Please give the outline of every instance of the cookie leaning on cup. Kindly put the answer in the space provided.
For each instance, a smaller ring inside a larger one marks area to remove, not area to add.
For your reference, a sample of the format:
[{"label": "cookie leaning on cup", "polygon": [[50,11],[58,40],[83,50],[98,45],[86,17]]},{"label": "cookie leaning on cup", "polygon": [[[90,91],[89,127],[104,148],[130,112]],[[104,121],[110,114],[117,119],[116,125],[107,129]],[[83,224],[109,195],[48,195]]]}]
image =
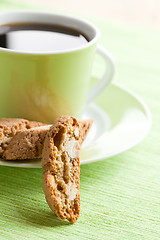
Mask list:
[{"label": "cookie leaning on cup", "polygon": [[45,170],[43,174],[43,188],[48,205],[55,214],[62,219],[66,219],[73,223],[77,221],[80,213],[80,198],[79,185],[80,163],[80,149],[82,140],[81,127],[79,123],[76,119],[72,117],[65,116],[57,119],[56,120],[46,135],[42,155],[42,166]]}]

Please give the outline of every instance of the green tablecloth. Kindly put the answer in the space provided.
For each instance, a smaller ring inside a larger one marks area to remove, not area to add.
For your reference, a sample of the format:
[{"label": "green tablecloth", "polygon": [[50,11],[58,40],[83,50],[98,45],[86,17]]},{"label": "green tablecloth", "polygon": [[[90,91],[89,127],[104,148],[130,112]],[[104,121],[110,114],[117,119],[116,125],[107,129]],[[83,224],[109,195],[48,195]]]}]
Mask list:
[{"label": "green tablecloth", "polygon": [[[160,239],[160,134],[160,49],[160,31],[151,29],[147,29],[133,26],[96,20],[89,18],[100,28],[102,35],[101,42],[112,54],[116,60],[117,66],[117,70],[115,80],[133,90],[146,101],[151,110],[153,118],[153,124],[150,133],[144,141],[132,149],[124,153],[112,158],[81,166],[80,184],[81,202],[81,212],[80,217],[76,224],[72,225],[65,221],[59,220],[51,211],[46,203],[42,189],[42,178],[41,180],[42,169],[34,169],[16,168],[0,166],[0,239],[52,239],[56,240],[63,239],[128,239],[147,239],[151,240],[156,239]],[[21,8],[21,6],[5,2],[0,2],[0,10]]]}]

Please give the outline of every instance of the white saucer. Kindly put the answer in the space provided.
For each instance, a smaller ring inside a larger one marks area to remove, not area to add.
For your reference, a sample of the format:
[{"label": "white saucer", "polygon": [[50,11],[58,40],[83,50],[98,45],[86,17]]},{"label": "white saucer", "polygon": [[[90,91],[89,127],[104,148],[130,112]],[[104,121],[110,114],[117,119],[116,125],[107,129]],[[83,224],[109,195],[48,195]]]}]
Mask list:
[{"label": "white saucer", "polygon": [[[95,119],[93,125],[82,147],[81,154],[81,164],[96,161],[114,156],[123,152],[131,148],[137,144],[144,139],[148,132],[150,128],[151,124],[151,115],[149,110],[145,103],[138,97],[130,91],[116,84],[111,84],[109,88],[108,88],[98,97],[94,103],[92,103],[86,107],[83,119],[88,119],[90,118]],[[11,161],[5,161],[0,158],[0,165],[22,167],[40,167],[40,160]]]}]

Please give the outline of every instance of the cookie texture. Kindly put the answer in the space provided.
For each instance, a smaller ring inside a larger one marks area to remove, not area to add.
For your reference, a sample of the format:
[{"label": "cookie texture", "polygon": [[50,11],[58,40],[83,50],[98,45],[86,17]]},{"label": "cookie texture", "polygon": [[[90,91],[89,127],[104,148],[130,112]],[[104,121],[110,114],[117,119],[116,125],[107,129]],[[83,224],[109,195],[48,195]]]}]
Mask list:
[{"label": "cookie texture", "polygon": [[41,158],[42,154],[43,145],[45,137],[47,132],[50,128],[51,125],[45,125],[47,126],[42,126],[36,127],[29,129],[25,129],[19,132],[12,138],[5,151],[4,152],[2,157],[7,160],[16,160],[30,159]]},{"label": "cookie texture", "polygon": [[1,157],[3,153],[6,149],[11,140],[16,133],[22,130],[26,129],[30,129],[32,127],[40,126],[44,124],[42,123],[31,121],[33,122],[31,122],[27,120],[23,119],[13,118],[0,118],[0,155]]},{"label": "cookie texture", "polygon": [[[42,153],[43,145],[46,133],[50,129],[51,125],[49,125],[41,126],[42,123],[33,122],[29,122],[29,125],[30,129],[24,129],[19,132],[16,133],[14,137],[13,137],[3,153],[3,158],[7,160],[16,160],[41,158],[42,157]],[[83,120],[79,121],[80,131],[81,136],[80,139],[80,143],[82,144],[86,137],[88,132],[92,126],[93,120],[88,119],[90,120]]]},{"label": "cookie texture", "polygon": [[31,129],[37,127],[45,126],[48,124],[44,123],[35,121],[30,121],[26,120],[28,121],[27,125],[27,129]]},{"label": "cookie texture", "polygon": [[73,223],[77,221],[80,213],[80,200],[79,185],[80,163],[81,129],[79,122],[73,117],[64,116],[57,119],[47,133],[45,138],[43,150],[42,155],[42,166],[45,170],[43,174],[43,188],[48,205],[55,214],[62,219],[66,219]]},{"label": "cookie texture", "polygon": [[79,121],[80,129],[80,133],[81,135],[80,140],[81,145],[82,144],[86,138],[89,131],[93,123],[93,119],[89,119],[87,120],[83,120]]}]

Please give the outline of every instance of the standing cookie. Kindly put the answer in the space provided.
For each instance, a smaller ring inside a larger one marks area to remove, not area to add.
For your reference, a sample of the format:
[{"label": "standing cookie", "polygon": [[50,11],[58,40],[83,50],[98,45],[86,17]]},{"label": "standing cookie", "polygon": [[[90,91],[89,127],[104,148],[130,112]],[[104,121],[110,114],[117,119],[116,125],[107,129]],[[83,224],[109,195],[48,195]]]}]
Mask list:
[{"label": "standing cookie", "polygon": [[76,119],[72,117],[65,116],[57,119],[47,133],[45,138],[43,150],[42,155],[42,166],[45,170],[43,174],[43,188],[47,202],[52,211],[58,215],[62,219],[66,219],[73,223],[77,221],[80,213],[80,200],[79,185],[80,163],[80,152],[81,140],[80,125]]}]

